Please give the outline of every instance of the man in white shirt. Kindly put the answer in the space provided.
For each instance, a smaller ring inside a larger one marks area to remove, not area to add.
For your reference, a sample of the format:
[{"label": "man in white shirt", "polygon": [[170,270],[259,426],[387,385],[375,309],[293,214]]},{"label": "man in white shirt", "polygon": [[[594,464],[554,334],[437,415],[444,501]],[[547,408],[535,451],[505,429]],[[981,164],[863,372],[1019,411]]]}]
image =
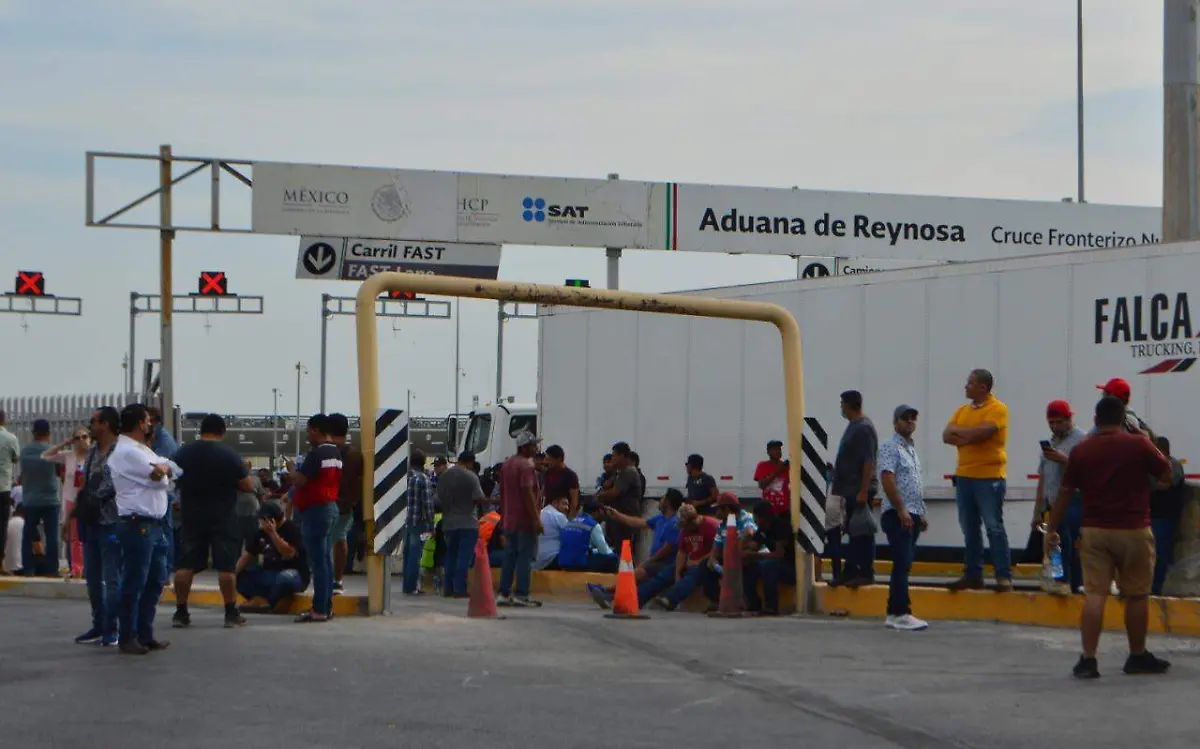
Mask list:
[{"label": "man in white shirt", "polygon": [[564,513],[569,506],[569,498],[561,497],[543,508],[540,514],[543,530],[539,537],[537,555],[531,569],[536,570],[546,569],[556,562],[561,546],[561,537],[562,531],[570,522]]},{"label": "man in white shirt", "polygon": [[154,639],[153,627],[156,608],[168,575],[167,559],[170,549],[164,524],[170,522],[168,496],[170,480],[181,475],[180,469],[168,460],[158,457],[146,443],[151,431],[150,415],[142,404],[131,404],[122,410],[120,416],[121,434],[107,464],[112,477],[118,518],[117,533],[122,550],[119,619],[119,649],[122,654],[143,655],[150,651],[165,649],[170,643]]}]

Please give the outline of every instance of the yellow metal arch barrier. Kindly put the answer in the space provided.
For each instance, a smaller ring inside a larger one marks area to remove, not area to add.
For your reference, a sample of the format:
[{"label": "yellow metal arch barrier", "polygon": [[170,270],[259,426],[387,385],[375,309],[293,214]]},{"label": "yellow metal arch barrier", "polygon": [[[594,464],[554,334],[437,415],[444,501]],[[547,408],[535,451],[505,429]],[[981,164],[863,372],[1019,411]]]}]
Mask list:
[{"label": "yellow metal arch barrier", "polygon": [[[356,297],[356,316],[361,433],[364,469],[363,505],[367,531],[368,612],[372,614],[383,613],[385,577],[382,557],[370,551],[374,548],[373,484],[375,443],[374,421],[379,407],[378,338],[376,320],[376,302],[385,291],[406,291],[435,295],[566,306],[767,322],[776,326],[781,333],[789,452],[792,517],[799,521],[804,412],[802,359],[800,327],[792,313],[776,304],[691,296],[635,293],[626,291],[579,288],[389,272],[373,276],[363,283]],[[797,553],[798,609],[809,614],[816,610],[813,561],[809,554]]]}]

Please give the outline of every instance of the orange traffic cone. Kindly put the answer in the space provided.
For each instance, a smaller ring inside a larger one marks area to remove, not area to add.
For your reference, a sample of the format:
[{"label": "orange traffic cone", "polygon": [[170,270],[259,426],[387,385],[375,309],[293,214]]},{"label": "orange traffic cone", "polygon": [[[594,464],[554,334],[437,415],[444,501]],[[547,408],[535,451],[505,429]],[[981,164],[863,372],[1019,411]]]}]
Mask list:
[{"label": "orange traffic cone", "polygon": [[626,619],[650,619],[648,615],[640,613],[634,567],[632,561],[630,541],[625,539],[622,544],[617,584],[611,612],[603,615],[607,618]]},{"label": "orange traffic cone", "polygon": [[470,594],[467,613],[468,617],[492,618],[503,619],[506,617],[499,615],[493,585],[490,564],[485,541],[481,536],[476,543],[474,570],[472,577]]},{"label": "orange traffic cone", "polygon": [[712,617],[736,618],[746,616],[744,597],[740,550],[735,516],[732,512],[727,519],[723,556],[723,571],[721,582],[718,610],[707,614]]}]

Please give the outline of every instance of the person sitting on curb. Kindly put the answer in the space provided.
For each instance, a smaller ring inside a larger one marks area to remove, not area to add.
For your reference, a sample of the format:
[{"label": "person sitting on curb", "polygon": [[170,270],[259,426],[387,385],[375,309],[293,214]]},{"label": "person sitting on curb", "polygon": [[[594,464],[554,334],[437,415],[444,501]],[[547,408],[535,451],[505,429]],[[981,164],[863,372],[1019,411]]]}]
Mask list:
[{"label": "person sitting on curb", "polygon": [[[766,616],[776,616],[780,614],[779,597],[779,583],[795,584],[795,536],[787,516],[776,514],[774,506],[770,502],[764,501],[756,505],[753,513],[757,528],[747,543],[742,555],[744,596],[747,611],[759,613]],[[761,579],[764,594],[760,600],[758,592],[758,584]]]},{"label": "person sitting on curb", "polygon": [[561,531],[561,549],[558,556],[558,567],[564,570],[582,570],[600,573],[616,573],[619,567],[619,557],[609,545],[604,534],[604,528],[600,521],[605,520],[613,509],[594,501],[588,501],[576,517],[569,522]]},{"label": "person sitting on curb", "polygon": [[[618,522],[639,529],[650,529],[653,534],[649,558],[635,569],[635,580],[639,585],[658,576],[664,569],[673,572],[679,537],[678,510],[684,502],[683,494],[678,489],[669,489],[659,503],[660,514],[648,519],[627,516],[608,507],[605,512],[606,522]],[[615,592],[615,587],[606,588],[598,584],[588,583],[587,589],[593,600],[603,609],[610,608]]]},{"label": "person sitting on curb", "polygon": [[[248,600],[258,598],[266,599],[266,607],[242,607],[243,612],[274,610],[280,602],[307,589],[310,581],[310,572],[299,529],[293,521],[285,519],[282,508],[276,502],[264,502],[258,510],[259,531],[255,538],[248,542],[236,565],[235,573],[237,592]],[[255,563],[261,554],[261,563]]]},{"label": "person sitting on curb", "polygon": [[713,516],[701,516],[693,505],[685,504],[678,510],[679,544],[674,567],[665,567],[654,577],[648,579],[638,586],[639,605],[652,600],[658,607],[672,612],[699,586],[703,586],[711,602],[719,599],[719,571],[710,568],[710,554],[719,531],[719,524]]}]

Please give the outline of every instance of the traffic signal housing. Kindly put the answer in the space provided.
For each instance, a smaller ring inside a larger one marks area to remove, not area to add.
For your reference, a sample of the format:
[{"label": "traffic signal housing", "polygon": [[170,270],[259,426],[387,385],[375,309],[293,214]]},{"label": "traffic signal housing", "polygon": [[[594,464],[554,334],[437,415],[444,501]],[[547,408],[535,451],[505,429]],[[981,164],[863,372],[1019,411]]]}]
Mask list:
[{"label": "traffic signal housing", "polygon": [[228,296],[228,278],[224,272],[220,271],[204,271],[200,273],[198,281],[198,292],[200,296]]},{"label": "traffic signal housing", "polygon": [[22,296],[45,296],[45,280],[44,273],[39,271],[18,271],[15,281],[15,294]]}]

